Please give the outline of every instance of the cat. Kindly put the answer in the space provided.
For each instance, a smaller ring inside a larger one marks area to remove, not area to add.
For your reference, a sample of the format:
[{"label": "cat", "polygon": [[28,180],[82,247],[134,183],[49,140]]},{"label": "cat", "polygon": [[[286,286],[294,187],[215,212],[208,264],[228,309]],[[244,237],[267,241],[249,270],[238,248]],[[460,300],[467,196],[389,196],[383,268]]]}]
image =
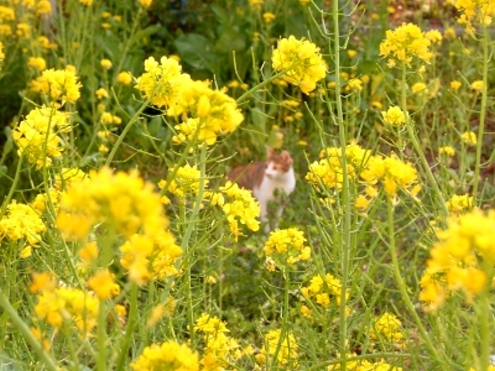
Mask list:
[{"label": "cat", "polygon": [[262,222],[266,223],[265,230],[266,234],[270,231],[268,205],[270,201],[277,202],[277,207],[274,220],[275,222],[274,228],[278,228],[278,222],[283,212],[284,206],[281,192],[288,196],[295,190],[296,181],[293,166],[293,160],[288,151],[283,151],[279,154],[275,152],[272,148],[267,147],[267,159],[264,161],[257,161],[247,165],[242,165],[235,168],[228,174],[228,179],[236,183],[241,187],[252,191],[253,195],[259,203],[260,207],[260,218]]}]

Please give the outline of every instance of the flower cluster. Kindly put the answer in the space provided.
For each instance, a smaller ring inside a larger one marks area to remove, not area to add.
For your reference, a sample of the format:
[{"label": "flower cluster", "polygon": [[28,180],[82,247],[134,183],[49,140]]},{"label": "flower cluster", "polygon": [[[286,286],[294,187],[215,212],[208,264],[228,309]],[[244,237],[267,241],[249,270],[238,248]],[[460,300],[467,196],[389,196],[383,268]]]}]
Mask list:
[{"label": "flower cluster", "polygon": [[34,310],[38,318],[45,321],[56,329],[60,329],[64,323],[69,323],[74,324],[84,337],[88,336],[97,323],[99,307],[99,301],[94,295],[79,289],[65,287],[55,288],[48,287],[42,289],[38,297]]},{"label": "flower cluster", "polygon": [[404,339],[404,335],[402,332],[401,327],[402,325],[400,321],[395,315],[389,313],[385,313],[381,316],[375,320],[373,328],[370,335],[372,340],[386,340],[390,342],[402,342]]},{"label": "flower cluster", "polygon": [[[184,200],[185,196],[188,194],[196,195],[199,192],[201,180],[201,173],[199,169],[188,164],[179,168],[175,169],[170,169],[169,173],[176,173],[167,188],[168,191],[179,198],[179,199]],[[165,180],[161,180],[158,184],[158,186],[161,190],[165,186],[166,182]],[[208,185],[209,181],[208,179],[204,179],[204,188]]]},{"label": "flower cluster", "polygon": [[264,249],[267,258],[268,270],[274,271],[276,266],[281,267],[286,267],[294,264],[300,261],[308,260],[311,256],[311,248],[304,245],[306,241],[303,232],[295,228],[272,231],[269,237],[265,244]]},{"label": "flower cluster", "polygon": [[[320,306],[327,309],[331,304],[335,304],[340,307],[342,304],[342,284],[340,280],[332,275],[328,273],[324,276],[318,274],[310,280],[310,285],[300,289],[305,299],[315,301]],[[312,315],[305,306],[302,313],[306,313],[306,317]],[[347,288],[345,294],[346,302],[349,298],[349,291]]]},{"label": "flower cluster", "polygon": [[[342,156],[342,148],[338,147],[329,147],[320,152],[321,161],[317,162],[313,162],[309,167],[309,171],[306,176],[306,180],[317,187],[323,186],[331,189],[335,188],[339,191],[342,187],[344,176]],[[347,175],[349,179],[356,179],[358,175],[359,169],[365,165],[371,155],[369,150],[365,150],[356,144],[351,144],[345,147],[344,152],[346,159]]]},{"label": "flower cluster", "polygon": [[[30,247],[38,245],[41,240],[42,233],[46,232],[46,226],[42,220],[40,214],[30,205],[18,203],[14,200],[7,206],[7,212],[0,221],[0,240],[6,237],[12,241],[18,241],[24,239]],[[23,253],[30,252],[30,248]]]},{"label": "flower cluster", "polygon": [[460,24],[465,24],[468,31],[473,32],[474,30],[472,23],[485,25],[487,26],[491,24],[493,16],[495,16],[495,4],[493,1],[479,0],[451,0],[450,2],[454,5],[456,9],[463,12],[458,20]]},{"label": "flower cluster", "polygon": [[467,211],[471,210],[473,207],[473,197],[466,194],[463,195],[455,195],[451,197],[447,202],[446,200],[446,206],[452,216],[458,216],[462,214]]},{"label": "flower cluster", "polygon": [[169,108],[167,112],[167,116],[178,117],[182,117],[184,121],[180,124],[175,126],[177,133],[172,139],[175,143],[179,144],[188,141],[195,141],[204,142],[208,145],[212,145],[216,142],[219,135],[224,135],[233,132],[240,125],[244,118],[237,105],[234,99],[226,95],[224,91],[211,89],[208,82],[202,81],[194,81],[189,79],[182,83],[177,103]]},{"label": "flower cluster", "polygon": [[240,124],[244,118],[234,99],[226,95],[224,91],[211,89],[209,82],[192,80],[189,75],[181,73],[181,66],[175,59],[162,57],[160,63],[151,57],[145,61],[145,73],[137,79],[136,87],[155,106],[165,108],[167,116],[179,118],[181,123],[175,126],[177,133],[172,139],[177,144],[194,141],[204,142],[210,145],[215,143],[219,135],[223,135],[233,132]]},{"label": "flower cluster", "polygon": [[468,213],[450,218],[448,222],[448,229],[436,232],[439,240],[434,246],[430,253],[431,258],[427,261],[427,268],[421,279],[421,287],[420,300],[424,302],[429,310],[435,310],[443,304],[448,294],[454,291],[463,291],[469,303],[492,281],[491,273],[484,270],[485,267],[492,267],[495,260],[495,211],[491,210],[486,213],[480,210],[476,209]]},{"label": "flower cluster", "polygon": [[[345,371],[402,371],[402,368],[391,365],[382,360],[374,363],[369,361],[365,359],[361,359],[357,360],[347,360]],[[342,369],[339,363],[332,365],[328,366],[327,371],[341,371]],[[357,357],[355,353],[347,354],[347,358]]]},{"label": "flower cluster", "polygon": [[128,271],[129,279],[139,285],[145,285],[150,279],[153,280],[163,279],[176,274],[178,271],[175,265],[177,260],[182,254],[182,248],[176,244],[173,235],[168,231],[163,231],[152,236],[135,234],[120,247],[122,255],[120,261],[123,267]]},{"label": "flower cluster", "polygon": [[71,130],[67,114],[62,113],[52,108],[46,107],[33,109],[19,125],[13,130],[12,135],[14,141],[18,147],[18,154],[26,156],[29,162],[35,164],[39,170],[44,166],[51,166],[53,158],[61,157],[63,151],[62,142],[62,138],[57,134],[67,132]]},{"label": "flower cluster", "polygon": [[[298,345],[294,336],[292,333],[286,332],[282,336],[282,330],[279,329],[275,330],[271,330],[266,334],[264,339],[265,345],[256,359],[260,363],[266,363],[266,359],[273,359],[276,353],[277,364],[284,367],[286,369],[295,369],[299,368],[298,359]],[[281,336],[285,337],[281,340]]]},{"label": "flower cluster", "polygon": [[278,41],[277,48],[273,51],[272,58],[272,63],[274,70],[279,72],[286,71],[280,78],[292,84],[300,87],[303,93],[308,94],[316,88],[316,83],[320,80],[325,78],[326,74],[327,66],[321,55],[317,46],[311,42],[305,39],[297,40],[293,35],[288,38],[284,38]]},{"label": "flower cluster", "polygon": [[387,125],[396,126],[401,126],[406,124],[406,116],[404,112],[402,111],[400,107],[396,106],[392,106],[386,111],[382,111],[381,113],[383,118],[383,122]]},{"label": "flower cluster", "polygon": [[168,58],[164,56],[159,63],[152,57],[148,58],[144,64],[145,71],[137,80],[136,88],[155,106],[160,108],[173,106],[177,101],[182,84],[186,81],[190,79],[189,75],[181,73],[182,68],[178,62],[172,58]]},{"label": "flower cluster", "polygon": [[259,226],[260,208],[258,202],[255,200],[250,191],[241,188],[235,183],[228,181],[225,186],[220,187],[220,192],[210,193],[205,193],[205,198],[211,199],[210,200],[211,205],[219,205],[227,217],[230,229],[234,236],[237,243],[237,240],[241,233],[239,224],[244,225],[249,229],[253,231],[259,230]]},{"label": "flower cluster", "polygon": [[163,214],[159,195],[154,190],[152,184],[146,183],[135,170],[128,174],[121,172],[114,173],[108,168],[103,168],[98,171],[91,171],[88,178],[80,182],[71,185],[63,195],[60,201],[61,210],[57,219],[58,226],[66,238],[84,240],[88,235],[93,225],[103,223],[110,229],[129,237],[142,230],[145,235],[156,236],[164,232],[169,222]]},{"label": "flower cluster", "polygon": [[190,349],[187,345],[178,343],[170,340],[160,344],[153,344],[150,346],[145,347],[142,353],[130,366],[133,371],[166,370],[199,371],[198,355]]},{"label": "flower cluster", "polygon": [[395,60],[406,63],[409,66],[415,57],[427,62],[434,56],[429,50],[431,42],[425,34],[418,26],[410,23],[406,24],[403,24],[394,30],[386,30],[386,37],[380,45],[380,55],[385,58],[389,56],[389,66],[395,66]]},{"label": "flower cluster", "polygon": [[202,370],[208,371],[221,370],[229,365],[234,363],[236,359],[240,358],[243,354],[237,341],[227,335],[229,331],[225,323],[215,316],[211,316],[207,314],[203,314],[200,318],[198,318],[194,327],[194,331],[203,334],[203,340],[205,344],[203,357],[201,358],[200,363],[202,366]]},{"label": "flower cluster", "polygon": [[34,92],[39,92],[47,95],[52,99],[63,104],[64,102],[75,103],[80,96],[80,88],[83,86],[78,82],[78,78],[74,72],[68,69],[60,70],[49,69],[44,71],[41,76],[31,82],[30,89]]}]

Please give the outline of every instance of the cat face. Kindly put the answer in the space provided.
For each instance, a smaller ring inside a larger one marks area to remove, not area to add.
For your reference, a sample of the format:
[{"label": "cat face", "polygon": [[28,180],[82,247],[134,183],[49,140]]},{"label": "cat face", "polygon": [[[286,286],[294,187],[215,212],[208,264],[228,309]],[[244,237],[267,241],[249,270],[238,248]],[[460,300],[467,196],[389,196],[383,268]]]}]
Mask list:
[{"label": "cat face", "polygon": [[276,179],[283,178],[286,174],[292,167],[293,161],[290,155],[286,150],[278,154],[271,148],[267,148],[267,156],[265,174],[269,179]]}]

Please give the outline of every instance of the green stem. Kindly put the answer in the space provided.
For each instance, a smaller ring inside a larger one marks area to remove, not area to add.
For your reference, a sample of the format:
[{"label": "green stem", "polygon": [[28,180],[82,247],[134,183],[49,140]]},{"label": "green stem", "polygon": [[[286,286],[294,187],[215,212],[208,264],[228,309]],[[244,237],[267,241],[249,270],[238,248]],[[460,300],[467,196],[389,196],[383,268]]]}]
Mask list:
[{"label": "green stem", "polygon": [[[288,325],[289,303],[289,296],[290,286],[289,275],[285,269],[283,270],[284,284],[284,297],[282,319],[282,327],[278,341],[276,350],[273,355],[273,359],[271,363],[271,368],[276,369],[278,359],[278,355],[281,349],[284,342],[287,342],[287,346],[290,347],[290,338],[287,331]],[[290,358],[290,349],[288,349],[289,353],[289,360]]]},{"label": "green stem", "polygon": [[48,370],[53,371],[57,371],[58,369],[57,364],[43,348],[41,343],[34,337],[26,323],[22,320],[5,295],[2,289],[0,287],[0,305],[10,318],[13,326],[21,333],[27,342],[45,365]]},{"label": "green stem", "polygon": [[274,80],[287,73],[288,69],[278,73],[272,76],[266,80],[258,84],[246,92],[238,98],[237,97],[236,103],[239,104],[241,103],[255,92],[265,86],[272,82]]},{"label": "green stem", "polygon": [[141,114],[145,109],[148,105],[151,100],[151,99],[145,102],[137,111],[132,117],[118,138],[113,147],[105,162],[105,166],[107,166],[108,167],[111,163],[118,149],[122,143],[125,137],[132,127],[138,120]]},{"label": "green stem", "polygon": [[431,170],[430,165],[425,157],[424,152],[418,140],[411,120],[407,108],[406,74],[406,63],[402,61],[401,101],[401,108],[405,115],[406,119],[406,129],[415,151],[419,157],[425,174],[430,185],[433,189],[436,195],[435,199],[436,199],[443,216],[446,217],[449,213],[441,191],[435,178]]},{"label": "green stem", "polygon": [[481,103],[479,125],[476,148],[476,153],[474,177],[473,190],[472,195],[474,200],[473,204],[477,204],[477,197],[479,182],[481,163],[481,157],[483,145],[483,141],[486,117],[487,101],[488,70],[490,60],[489,55],[489,38],[490,36],[486,25],[483,22],[483,88],[481,98]]},{"label": "green stem", "polygon": [[97,369],[99,371],[104,371],[108,368],[106,366],[107,360],[107,354],[106,350],[107,342],[106,326],[107,322],[107,315],[105,302],[101,299],[99,305],[98,321],[97,342],[98,346]]},{"label": "green stem", "polygon": [[181,246],[185,253],[185,260],[184,264],[186,272],[185,272],[187,304],[187,314],[191,343],[194,344],[194,317],[192,293],[191,287],[192,283],[191,274],[191,256],[192,252],[189,246],[189,240],[191,239],[192,233],[196,228],[197,217],[200,210],[205,189],[206,169],[206,161],[207,147],[206,143],[201,144],[200,163],[200,185],[192,213],[187,222],[188,223],[186,231],[182,240]]},{"label": "green stem", "polygon": [[13,182],[8,194],[5,199],[2,205],[2,207],[0,213],[0,217],[2,217],[5,213],[6,209],[12,198],[19,180],[21,168],[22,166],[24,156],[22,155],[21,155],[18,162],[15,175],[13,181]]},{"label": "green stem", "polygon": [[128,356],[128,350],[130,343],[132,339],[134,328],[137,322],[136,320],[137,314],[137,284],[131,281],[131,293],[130,308],[128,322],[124,339],[121,346],[115,370],[124,370],[125,366],[125,362]]},{"label": "green stem", "polygon": [[398,260],[395,240],[394,207],[389,196],[388,198],[387,204],[388,220],[388,234],[390,251],[394,275],[403,301],[406,307],[409,311],[419,331],[428,351],[433,359],[437,360],[442,370],[449,370],[447,362],[441,359],[438,354],[437,349],[431,340],[420,319],[408,293],[406,284],[402,277]]},{"label": "green stem", "polygon": [[[336,96],[337,122],[339,129],[339,138],[341,149],[341,163],[343,175],[342,188],[341,194],[343,207],[343,223],[341,228],[340,250],[339,254],[341,257],[341,279],[342,285],[341,298],[341,304],[339,310],[339,352],[342,358],[340,365],[341,369],[346,369],[347,359],[347,339],[348,325],[346,311],[346,294],[349,281],[349,275],[350,253],[352,246],[351,217],[352,217],[351,200],[347,167],[346,151],[347,137],[343,114],[342,99],[341,95],[337,93]],[[333,6],[332,11],[334,27],[333,42],[333,46],[335,70],[335,92],[341,92],[340,69],[340,39],[339,16],[339,1],[333,1]]]}]

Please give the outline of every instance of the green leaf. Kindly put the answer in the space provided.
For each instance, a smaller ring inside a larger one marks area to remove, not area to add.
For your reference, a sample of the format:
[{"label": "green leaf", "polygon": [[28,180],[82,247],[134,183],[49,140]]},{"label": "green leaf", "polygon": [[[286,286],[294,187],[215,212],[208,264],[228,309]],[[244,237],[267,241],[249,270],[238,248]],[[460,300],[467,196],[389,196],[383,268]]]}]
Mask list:
[{"label": "green leaf", "polygon": [[186,35],[182,35],[175,41],[175,45],[182,60],[193,68],[200,70],[208,70],[218,76],[219,68],[214,52],[213,54],[213,46],[207,38],[198,34],[190,33]]}]

